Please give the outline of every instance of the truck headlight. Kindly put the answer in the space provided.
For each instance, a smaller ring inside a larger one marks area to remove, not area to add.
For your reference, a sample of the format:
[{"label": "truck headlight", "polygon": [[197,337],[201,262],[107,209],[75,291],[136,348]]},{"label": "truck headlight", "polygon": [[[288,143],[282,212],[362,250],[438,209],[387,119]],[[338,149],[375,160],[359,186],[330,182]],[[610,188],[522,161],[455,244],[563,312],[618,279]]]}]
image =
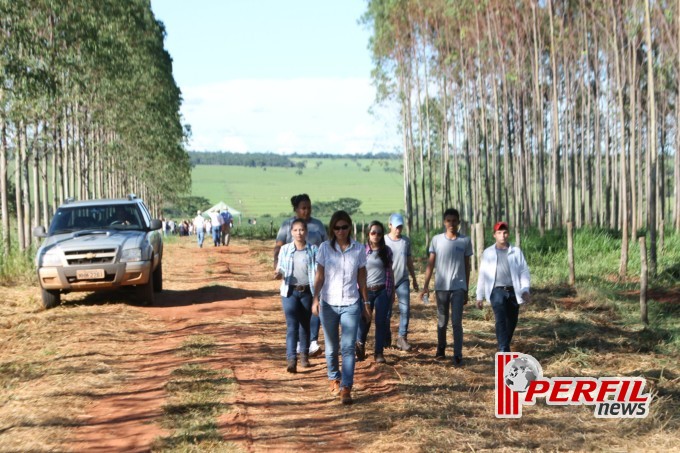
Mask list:
[{"label": "truck headlight", "polygon": [[123,249],[121,257],[121,262],[134,262],[142,260],[142,253],[141,248],[133,248],[129,249]]},{"label": "truck headlight", "polygon": [[51,250],[43,254],[40,265],[41,267],[58,266],[62,266],[62,254],[55,250]]}]

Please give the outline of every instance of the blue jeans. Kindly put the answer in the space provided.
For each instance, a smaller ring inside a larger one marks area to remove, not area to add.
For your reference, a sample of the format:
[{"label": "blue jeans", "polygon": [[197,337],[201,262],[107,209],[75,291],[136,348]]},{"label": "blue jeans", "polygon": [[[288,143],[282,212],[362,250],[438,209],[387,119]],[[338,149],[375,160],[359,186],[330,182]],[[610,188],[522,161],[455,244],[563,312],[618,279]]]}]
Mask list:
[{"label": "blue jeans", "polygon": [[446,334],[450,312],[453,332],[453,341],[454,357],[458,357],[462,358],[463,334],[462,319],[463,309],[466,299],[466,291],[462,290],[455,290],[453,291],[436,291],[438,322],[437,332],[438,336],[437,355],[444,355],[446,347]]},{"label": "blue jeans", "polygon": [[518,321],[519,307],[514,291],[507,291],[501,288],[494,288],[491,293],[490,298],[491,305],[495,316],[495,325],[498,348],[498,352],[511,352],[510,348],[510,344]]},{"label": "blue jeans", "polygon": [[202,229],[197,231],[197,239],[199,247],[202,247],[204,240],[204,229],[203,231]]},{"label": "blue jeans", "polygon": [[[322,300],[320,304],[320,314],[325,336],[325,354],[327,365],[327,372],[329,380],[341,380],[341,387],[351,387],[353,383],[355,364],[355,344],[358,327],[362,312],[362,305],[360,300],[349,306],[333,306]],[[342,354],[342,369],[339,368],[339,354]],[[341,338],[338,330],[342,327]]]},{"label": "blue jeans", "polygon": [[[376,291],[368,291],[368,301],[366,303],[374,314],[375,326],[375,354],[383,353],[387,332],[389,328],[388,310],[390,303],[386,289]],[[356,340],[365,345],[371,323],[367,323],[365,319],[361,317]]]},{"label": "blue jeans", "polygon": [[[398,301],[400,316],[398,335],[400,337],[406,337],[408,333],[409,322],[410,318],[410,289],[409,280],[407,277],[395,287],[396,297]],[[392,308],[390,304],[390,317],[391,319]]]},{"label": "blue jeans", "polygon": [[302,351],[307,351],[309,347],[310,318],[311,314],[312,296],[311,292],[304,292],[296,291],[291,288],[288,293],[288,297],[282,297],[282,305],[286,321],[286,355],[287,359],[295,359],[297,355],[296,352],[296,346],[299,339]]},{"label": "blue jeans", "polygon": [[218,226],[212,226],[212,239],[213,237],[214,246],[220,246],[220,242],[221,226],[217,225]]},{"label": "blue jeans", "polygon": [[[310,337],[310,342],[314,341],[318,341],[319,332],[320,328],[320,317],[312,314],[311,316],[310,323],[310,329],[309,333]],[[299,334],[302,334],[301,330]]]}]

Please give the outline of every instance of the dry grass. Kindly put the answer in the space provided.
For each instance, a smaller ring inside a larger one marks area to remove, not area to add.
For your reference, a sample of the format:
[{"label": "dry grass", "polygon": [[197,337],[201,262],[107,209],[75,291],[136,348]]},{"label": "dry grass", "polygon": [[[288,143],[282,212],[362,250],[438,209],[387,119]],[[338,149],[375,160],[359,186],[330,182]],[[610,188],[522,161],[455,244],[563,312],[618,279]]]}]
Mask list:
[{"label": "dry grass", "polygon": [[[521,420],[501,420],[494,417],[493,315],[488,308],[481,312],[469,303],[464,316],[466,365],[461,370],[433,359],[436,345],[436,306],[413,302],[409,340],[417,347],[411,354],[389,349],[386,355],[389,365],[381,368],[399,382],[396,396],[387,403],[378,397],[338,411],[340,417],[359,420],[350,434],[358,451],[467,451],[488,450],[513,451],[675,451],[680,443],[680,355],[677,331],[669,321],[660,327],[642,330],[623,307],[635,301],[605,297],[591,289],[575,291],[559,287],[545,287],[535,291],[535,304],[522,311],[514,345],[516,350],[533,355],[540,361],[546,376],[644,376],[654,397],[649,416],[644,419],[613,420],[595,419],[592,407],[553,407],[540,402],[535,407],[525,407]],[[70,294],[65,305],[55,310],[42,311],[36,287],[0,288],[0,451],[49,451],[62,450],[72,428],[82,422],[87,405],[99,396],[125,386],[127,375],[117,366],[123,356],[130,355],[154,332],[163,332],[163,323],[149,319],[125,304],[107,303],[82,295]],[[158,451],[233,451],[234,447],[221,441],[204,421],[225,410],[224,395],[234,391],[231,376],[208,368],[186,366],[175,371],[165,389],[170,396],[165,407],[173,437],[155,444]],[[178,351],[188,354],[189,361],[199,361],[211,352],[216,341],[208,336],[190,337]],[[268,321],[281,318],[279,306],[258,313]],[[678,311],[669,304],[659,313],[671,321]],[[207,427],[205,437],[192,444],[191,435]],[[268,267],[271,257],[262,248],[260,264]],[[233,319],[234,323],[255,322],[250,319]],[[396,326],[398,315],[396,308],[391,325]],[[179,420],[176,415],[190,415]]]},{"label": "dry grass", "polygon": [[[580,298],[578,294],[563,295],[559,290],[557,297],[546,290],[539,291],[534,304],[522,311],[514,342],[515,350],[533,355],[541,362],[545,376],[641,376],[647,379],[647,389],[654,394],[649,416],[644,419],[596,419],[593,406],[552,407],[541,401],[534,407],[524,407],[522,419],[502,420],[494,417],[494,365],[495,339],[492,314],[489,308],[479,311],[472,303],[466,306],[464,317],[466,366],[462,370],[433,359],[436,346],[436,306],[413,305],[409,340],[419,348],[412,355],[391,349],[386,357],[401,380],[400,392],[405,397],[398,406],[381,409],[380,423],[364,425],[366,431],[381,433],[367,449],[384,451],[395,445],[406,451],[469,451],[488,450],[513,451],[676,451],[680,441],[680,354],[674,346],[672,337],[643,332],[640,327],[625,324],[607,301]],[[395,327],[398,311],[391,323]]]},{"label": "dry grass", "polygon": [[67,303],[59,310],[45,311],[41,308],[38,289],[32,287],[1,288],[0,321],[0,451],[58,451],[70,435],[69,429],[80,424],[87,405],[100,395],[125,384],[126,375],[117,366],[118,358],[132,353],[145,338],[145,334],[158,328],[158,324],[120,304],[94,305],[90,302],[81,305],[76,302],[86,297],[82,294],[66,296]]}]

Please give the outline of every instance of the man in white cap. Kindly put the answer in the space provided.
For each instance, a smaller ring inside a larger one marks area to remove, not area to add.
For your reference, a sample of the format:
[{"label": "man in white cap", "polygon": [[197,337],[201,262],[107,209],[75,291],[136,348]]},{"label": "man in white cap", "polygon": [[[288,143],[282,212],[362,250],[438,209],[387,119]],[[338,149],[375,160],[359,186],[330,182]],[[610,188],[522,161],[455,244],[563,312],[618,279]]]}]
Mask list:
[{"label": "man in white cap", "polygon": [[[397,347],[403,351],[409,351],[411,347],[407,340],[409,322],[410,318],[410,302],[409,273],[413,280],[413,289],[418,292],[419,288],[416,278],[411,251],[411,247],[410,240],[402,234],[404,221],[403,217],[400,213],[395,213],[390,216],[389,223],[390,233],[384,237],[387,246],[392,250],[393,260],[392,266],[395,283],[395,293],[398,300],[398,304],[400,313],[400,318],[397,343]],[[391,329],[388,329],[388,340],[385,344],[391,344]],[[390,320],[392,312],[392,307],[390,306],[388,317]]]}]

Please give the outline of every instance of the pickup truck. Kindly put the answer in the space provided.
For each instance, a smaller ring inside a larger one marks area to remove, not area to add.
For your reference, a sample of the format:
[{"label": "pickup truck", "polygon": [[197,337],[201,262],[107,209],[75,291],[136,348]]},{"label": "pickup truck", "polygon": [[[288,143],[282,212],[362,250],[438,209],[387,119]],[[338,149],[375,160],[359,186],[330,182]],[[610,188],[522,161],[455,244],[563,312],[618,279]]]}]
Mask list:
[{"label": "pickup truck", "polygon": [[131,194],[125,199],[103,199],[84,201],[68,201],[58,208],[47,231],[42,225],[33,229],[33,236],[45,239],[37,253],[35,261],[42,294],[43,306],[48,309],[59,305],[62,293],[74,291],[90,291],[109,290],[133,285],[140,304],[151,305],[154,300],[154,293],[162,290],[162,264],[163,246],[160,220],[152,218],[144,202]]}]

